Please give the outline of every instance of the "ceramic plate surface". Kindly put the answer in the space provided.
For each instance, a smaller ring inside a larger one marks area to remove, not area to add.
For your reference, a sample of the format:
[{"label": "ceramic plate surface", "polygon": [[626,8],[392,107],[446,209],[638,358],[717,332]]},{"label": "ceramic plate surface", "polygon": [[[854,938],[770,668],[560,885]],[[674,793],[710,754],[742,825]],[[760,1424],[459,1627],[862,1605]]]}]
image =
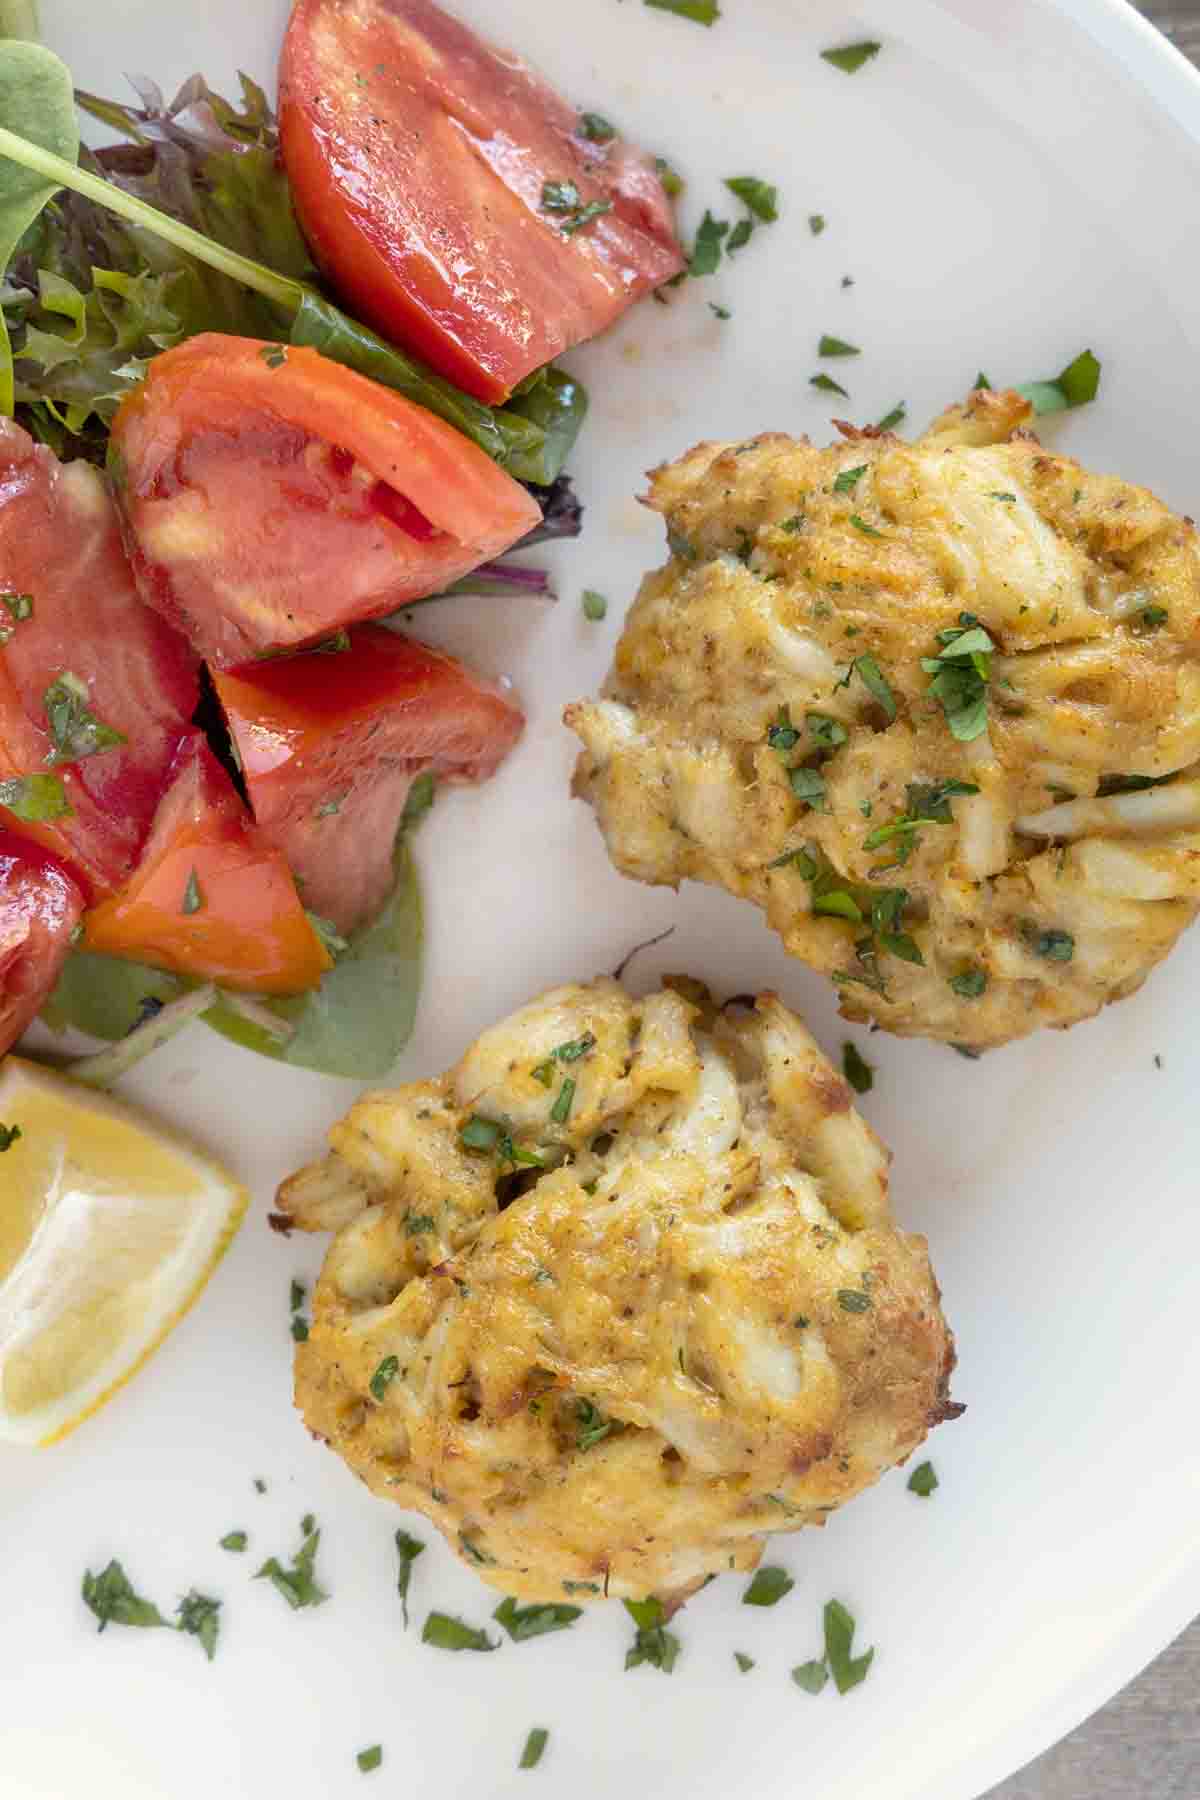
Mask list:
[{"label": "ceramic plate surface", "polygon": [[[193,1026],[127,1088],[219,1150],[254,1187],[258,1205],[202,1302],[135,1382],[72,1438],[46,1454],[0,1451],[0,1529],[5,1547],[0,1784],[6,1800],[213,1800],[214,1795],[319,1800],[365,1792],[448,1800],[569,1790],[574,1800],[707,1799],[971,1800],[1102,1703],[1200,1609],[1197,1270],[1200,1264],[1196,1010],[1200,939],[1194,932],[1137,997],[1065,1036],[1048,1033],[973,1064],[938,1046],[871,1039],[879,1078],[863,1109],[893,1148],[897,1216],[928,1235],[962,1357],[955,1390],[970,1410],[931,1442],[941,1488],[919,1502],[895,1473],[828,1526],[778,1543],[797,1589],[772,1612],[741,1607],[741,1581],[717,1582],[685,1610],[676,1674],[621,1670],[629,1623],[615,1606],[555,1638],[454,1659],[417,1641],[429,1605],[483,1623],[495,1600],[415,1522],[374,1499],[303,1430],[290,1404],[289,1279],[315,1273],[322,1245],[272,1236],[265,1223],[270,1193],[354,1096],[350,1085],[278,1069]],[[594,408],[574,466],[588,509],[584,538],[554,552],[560,604],[459,599],[419,615],[423,634],[512,679],[529,708],[528,734],[498,781],[439,800],[418,841],[430,931],[424,997],[402,1078],[442,1069],[480,1028],[551,983],[612,969],[630,946],[673,924],[674,938],[634,966],[640,982],[683,968],[728,992],[773,985],[805,1015],[833,1057],[847,1037],[825,983],[787,960],[752,909],[696,886],[676,895],[623,882],[609,866],[590,813],[566,794],[574,744],[559,724],[563,704],[598,685],[641,571],[662,559],[661,522],[634,503],[645,469],[703,437],[737,437],[767,428],[827,435],[829,409],[808,385],[822,331],[863,345],[837,410],[867,422],[903,399],[918,426],[987,370],[998,383],[1051,375],[1088,344],[1105,364],[1100,402],[1049,429],[1053,445],[1154,488],[1184,512],[1200,502],[1197,193],[1200,84],[1117,0],[730,0],[711,31],[626,0],[458,0],[465,16],[528,55],[582,105],[598,107],[686,172],[689,230],[728,176],[752,171],[779,183],[786,212],[727,269],[633,315],[570,361],[590,386]],[[127,70],[173,86],[196,69],[225,88],[239,66],[271,84],[284,0],[46,0],[46,35],[90,90],[119,93]],[[223,1643],[211,1668],[186,1640],[114,1628],[98,1639],[78,1597],[80,1575],[116,1555],[144,1590],[169,1604],[193,1583],[225,1599]],[[801,1694],[788,1669],[818,1652],[821,1603],[836,1594],[878,1654],[867,1683],[845,1699]],[[263,1555],[292,1553],[304,1511],[319,1517],[328,1606],[295,1615],[252,1571]],[[403,1521],[431,1541],[414,1575],[414,1629],[402,1631],[391,1534]],[[819,60],[820,49],[870,35],[885,40],[879,59],[851,80]],[[553,1731],[541,1771],[517,1773],[519,1747],[533,1724]],[[582,619],[583,586],[611,597],[605,624]],[[354,1752],[379,1741],[384,1768],[362,1778]],[[231,1528],[252,1535],[244,1560],[216,1547]]]}]

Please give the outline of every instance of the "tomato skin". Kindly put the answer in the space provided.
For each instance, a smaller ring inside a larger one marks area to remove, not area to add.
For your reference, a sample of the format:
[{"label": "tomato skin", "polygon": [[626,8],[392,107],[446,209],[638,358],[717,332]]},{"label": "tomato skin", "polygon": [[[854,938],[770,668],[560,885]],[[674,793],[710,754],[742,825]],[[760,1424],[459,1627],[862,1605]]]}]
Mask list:
[{"label": "tomato skin", "polygon": [[88,686],[89,705],[100,720],[124,734],[128,743],[56,768],[74,815],[39,823],[26,822],[0,809],[0,818],[20,834],[42,842],[66,862],[89,896],[111,891],[125,878],[145,840],[172,761],[198,700],[197,660],[181,637],[140,602],[124,553],[116,510],[99,473],[83,461],[64,465],[12,421],[0,422],[0,593],[31,596],[32,614],[18,621],[0,604],[0,624],[10,633],[0,655],[0,780],[43,770],[52,749],[44,703],[45,690],[67,670]]},{"label": "tomato skin", "polygon": [[111,455],[134,568],[144,600],[184,630],[209,662],[226,667],[262,650],[300,645],[439,590],[509,547],[542,519],[536,501],[472,443],[431,413],[309,348],[286,348],[219,334],[201,334],[154,358],[143,383],[123,401],[111,430]]},{"label": "tomato skin", "polygon": [[63,865],[41,846],[0,828],[0,1053],[6,1052],[32,1022],[55,985],[83,909],[83,895]]},{"label": "tomato skin", "polygon": [[236,746],[256,820],[267,838],[282,850],[302,884],[306,905],[347,933],[375,914],[391,886],[392,848],[408,791],[416,774],[431,768],[442,781],[481,781],[493,775],[523,729],[523,715],[513,699],[448,656],[379,626],[355,627],[348,651],[269,660],[214,674],[214,682]]},{"label": "tomato skin", "polygon": [[143,857],[124,889],[85,916],[85,945],[90,950],[144,962],[242,990],[267,994],[292,994],[315,987],[332,962],[306,916],[285,858],[265,841],[200,734],[194,733],[182,748]]},{"label": "tomato skin", "polygon": [[[279,66],[281,146],[298,215],[317,259],[339,292],[382,334],[408,347],[466,391],[492,404],[503,400],[525,376],[611,324],[631,303],[684,268],[669,201],[650,159],[617,138],[602,146],[579,136],[580,113],[515,55],[494,48],[429,0],[295,0]],[[570,236],[541,205],[546,182],[574,181],[584,202],[610,202],[613,209]]]}]

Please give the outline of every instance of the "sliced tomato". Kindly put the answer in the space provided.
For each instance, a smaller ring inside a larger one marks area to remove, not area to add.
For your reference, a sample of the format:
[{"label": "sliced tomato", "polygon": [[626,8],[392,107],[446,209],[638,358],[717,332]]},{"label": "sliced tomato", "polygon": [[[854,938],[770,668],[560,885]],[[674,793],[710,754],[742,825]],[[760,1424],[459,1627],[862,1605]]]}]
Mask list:
[{"label": "sliced tomato", "polygon": [[226,666],[264,649],[296,646],[437,591],[513,544],[542,519],[536,501],[478,448],[424,408],[307,348],[284,348],[241,338],[204,333],[153,359],[144,382],[123,402],[112,427],[113,463],[143,598],[182,628],[208,660]]},{"label": "sliced tomato", "polygon": [[54,987],[84,907],[83,894],[61,863],[37,844],[0,829],[0,1053],[7,1051],[29,1026]]},{"label": "sliced tomato", "polygon": [[[22,835],[35,837],[62,857],[90,894],[109,892],[126,876],[144,842],[170,766],[198,699],[197,660],[183,639],[140,601],[124,552],[116,510],[100,474],[84,461],[64,465],[12,421],[2,420],[0,432],[0,781],[51,772],[62,785],[57,808],[43,795],[0,814]],[[75,698],[73,747],[109,743],[71,762],[61,760],[70,747],[52,735],[46,694],[67,678],[67,699]],[[78,729],[83,710],[105,731]]]},{"label": "sliced tomato", "polygon": [[285,858],[265,840],[199,733],[194,733],[182,748],[140,864],[124,888],[85,916],[85,944],[89,950],[157,965],[182,974],[212,979],[234,988],[268,994],[291,994],[315,987],[332,961],[307,917]]},{"label": "sliced tomato", "polygon": [[295,0],[280,66],[280,141],[297,211],[313,251],[334,284],[362,317],[480,399],[497,403],[534,370],[610,325],[632,302],[685,267],[669,202],[651,159],[616,137],[600,144],[582,135],[582,115],[514,54],[496,49],[429,0]]},{"label": "sliced tomato", "polygon": [[443,781],[481,781],[492,775],[520,735],[524,717],[513,699],[450,657],[376,625],[352,630],[348,650],[253,663],[213,677],[244,772],[251,804],[261,829],[285,854],[300,883],[306,906],[347,933],[377,911],[391,885],[393,844],[410,785],[417,774],[430,769]]}]

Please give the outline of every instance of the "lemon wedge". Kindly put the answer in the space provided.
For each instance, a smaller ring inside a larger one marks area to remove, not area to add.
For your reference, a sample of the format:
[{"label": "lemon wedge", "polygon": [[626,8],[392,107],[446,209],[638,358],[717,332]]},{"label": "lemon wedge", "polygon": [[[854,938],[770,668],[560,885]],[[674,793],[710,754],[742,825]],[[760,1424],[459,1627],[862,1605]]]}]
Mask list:
[{"label": "lemon wedge", "polygon": [[0,1067],[0,1120],[8,1146],[0,1156],[0,1438],[30,1444],[54,1443],[94,1412],[140,1367],[198,1296],[238,1228],[249,1196],[221,1166],[114,1100],[10,1055]]}]

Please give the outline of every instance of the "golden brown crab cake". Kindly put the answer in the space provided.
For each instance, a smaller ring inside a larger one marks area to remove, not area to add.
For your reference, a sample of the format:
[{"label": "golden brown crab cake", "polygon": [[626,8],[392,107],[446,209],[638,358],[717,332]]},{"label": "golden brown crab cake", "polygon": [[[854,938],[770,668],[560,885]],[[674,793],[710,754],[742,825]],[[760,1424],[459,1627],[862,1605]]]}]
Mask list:
[{"label": "golden brown crab cake", "polygon": [[792,954],[834,977],[846,1016],[982,1049],[1047,1025],[1068,1026],[1137,988],[1195,915],[1200,888],[1200,553],[1194,528],[1145,491],[1046,451],[1024,427],[1030,408],[1017,394],[978,390],[911,444],[872,429],[825,449],[775,434],[737,445],[702,445],[653,475],[648,503],[666,516],[671,561],[642,582],[600,699],[570,706],[566,721],[583,741],[574,790],[593,805],[614,864],[649,883],[710,882],[760,905]]},{"label": "golden brown crab cake", "polygon": [[817,1523],[917,1448],[932,1425],[960,1410],[947,1398],[954,1353],[923,1239],[897,1230],[887,1207],[887,1153],[852,1106],[850,1093],[799,1020],[770,995],[718,1009],[700,985],[681,980],[641,1001],[604,979],[553,990],[485,1033],[441,1080],[365,1097],[333,1131],[330,1156],[283,1184],[278,1203],[285,1223],[337,1231],[315,1289],[309,1338],[296,1351],[296,1402],[307,1422],[377,1494],[426,1513],[485,1581],[525,1601],[599,1595],[680,1597],[716,1571],[755,1566],[769,1534]]}]

